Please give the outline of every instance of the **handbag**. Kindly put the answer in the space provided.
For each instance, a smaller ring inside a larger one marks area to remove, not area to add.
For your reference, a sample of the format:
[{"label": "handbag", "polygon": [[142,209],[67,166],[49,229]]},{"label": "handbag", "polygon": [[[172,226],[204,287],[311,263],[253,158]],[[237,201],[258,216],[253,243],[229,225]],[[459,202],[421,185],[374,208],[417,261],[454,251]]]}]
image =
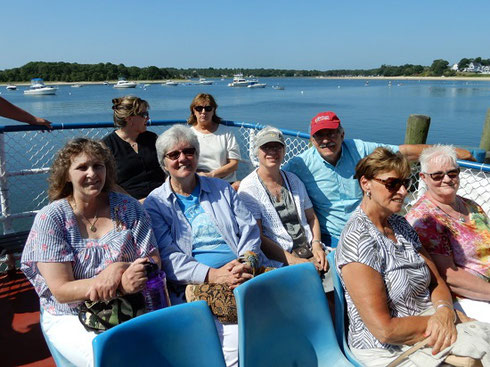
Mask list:
[{"label": "handbag", "polygon": [[143,314],[147,312],[143,295],[139,293],[125,295],[117,297],[107,301],[84,301],[81,305],[78,314],[78,318],[86,330],[98,333],[102,332],[120,324],[135,317]]}]

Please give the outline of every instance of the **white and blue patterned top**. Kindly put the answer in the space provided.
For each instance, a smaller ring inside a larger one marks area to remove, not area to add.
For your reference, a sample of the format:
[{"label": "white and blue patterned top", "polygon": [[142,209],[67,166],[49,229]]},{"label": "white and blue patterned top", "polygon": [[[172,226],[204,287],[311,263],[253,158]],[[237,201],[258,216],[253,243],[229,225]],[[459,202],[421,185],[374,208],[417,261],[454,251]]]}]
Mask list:
[{"label": "white and blue patterned top", "polygon": [[351,347],[362,349],[378,348],[398,350],[398,346],[381,343],[368,329],[362,320],[357,309],[345,287],[341,272],[342,267],[350,263],[357,262],[368,266],[381,274],[385,286],[389,310],[391,317],[401,317],[414,316],[419,314],[431,306],[429,286],[431,279],[429,269],[424,260],[419,253],[421,246],[417,233],[404,218],[395,214],[390,216],[388,220],[397,239],[396,243],[385,236],[378,230],[359,206],[354,212],[343,231],[336,252],[336,264],[345,292],[349,322],[348,342]]},{"label": "white and blue patterned top", "polygon": [[124,194],[110,192],[109,197],[111,212],[114,228],[99,239],[83,238],[80,233],[76,218],[71,207],[66,199],[57,200],[41,209],[36,216],[24,249],[21,260],[22,270],[33,285],[40,298],[41,307],[48,312],[56,315],[77,314],[80,302],[62,304],[57,302],[37,268],[36,262],[71,262],[73,267],[73,274],[75,279],[88,279],[96,276],[110,264],[114,262],[130,262],[142,257],[149,256],[156,248],[156,242],[151,227],[150,219],[138,201]]}]

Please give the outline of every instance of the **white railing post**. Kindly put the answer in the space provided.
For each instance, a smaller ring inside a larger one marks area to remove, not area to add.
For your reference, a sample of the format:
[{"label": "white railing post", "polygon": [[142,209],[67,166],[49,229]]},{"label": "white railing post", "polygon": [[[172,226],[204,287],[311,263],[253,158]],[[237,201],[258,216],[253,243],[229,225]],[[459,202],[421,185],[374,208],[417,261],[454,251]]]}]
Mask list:
[{"label": "white railing post", "polygon": [[3,233],[5,234],[13,232],[12,226],[12,222],[9,217],[10,211],[9,194],[7,174],[6,158],[5,149],[5,134],[0,132],[0,196],[1,216],[6,219],[2,222],[3,228]]}]

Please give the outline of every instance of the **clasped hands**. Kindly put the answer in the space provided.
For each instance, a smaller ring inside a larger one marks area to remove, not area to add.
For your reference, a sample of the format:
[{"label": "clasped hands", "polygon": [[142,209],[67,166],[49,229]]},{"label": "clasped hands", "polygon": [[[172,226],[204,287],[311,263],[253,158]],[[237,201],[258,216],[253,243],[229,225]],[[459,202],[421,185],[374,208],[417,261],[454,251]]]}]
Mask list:
[{"label": "clasped hands", "polygon": [[109,300],[116,297],[118,289],[122,294],[131,294],[142,290],[146,284],[147,278],[144,264],[150,260],[147,258],[140,258],[131,263],[116,262],[109,265],[94,278],[94,282],[90,287],[87,293],[87,298],[92,301],[105,300]]},{"label": "clasped hands", "polygon": [[246,263],[242,263],[235,259],[221,267],[216,269],[214,268],[210,268],[206,278],[206,282],[213,283],[223,283],[228,284],[231,290],[235,288],[239,285],[248,280],[253,278],[252,269],[250,265]]}]

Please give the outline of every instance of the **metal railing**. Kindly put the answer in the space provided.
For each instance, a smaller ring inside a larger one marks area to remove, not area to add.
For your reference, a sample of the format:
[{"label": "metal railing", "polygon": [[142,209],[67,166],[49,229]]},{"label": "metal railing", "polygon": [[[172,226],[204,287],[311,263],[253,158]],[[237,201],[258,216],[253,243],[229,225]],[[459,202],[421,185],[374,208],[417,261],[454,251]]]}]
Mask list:
[{"label": "metal railing", "polygon": [[[0,222],[3,226],[3,234],[29,229],[32,223],[32,217],[44,206],[48,204],[47,189],[47,179],[54,155],[69,139],[82,136],[99,140],[113,130],[113,122],[91,122],[87,123],[53,124],[52,132],[43,132],[38,126],[22,125],[12,125],[0,126]],[[483,207],[486,212],[490,213],[490,165],[480,164],[464,161],[459,161],[462,171],[461,178],[460,195],[473,199]],[[243,122],[224,121],[223,124],[236,128],[235,135],[240,146],[242,159],[240,163],[237,176],[240,179],[247,175],[257,164],[252,142],[256,132],[264,127],[263,125]],[[289,160],[309,147],[309,135],[300,131],[280,129],[285,135],[287,147],[285,163]],[[160,134],[174,124],[180,123],[185,124],[186,120],[163,120],[149,122],[149,129],[155,133]],[[417,187],[405,205],[405,211],[423,191],[423,187]],[[419,174],[415,166],[413,173],[415,181]]]}]

